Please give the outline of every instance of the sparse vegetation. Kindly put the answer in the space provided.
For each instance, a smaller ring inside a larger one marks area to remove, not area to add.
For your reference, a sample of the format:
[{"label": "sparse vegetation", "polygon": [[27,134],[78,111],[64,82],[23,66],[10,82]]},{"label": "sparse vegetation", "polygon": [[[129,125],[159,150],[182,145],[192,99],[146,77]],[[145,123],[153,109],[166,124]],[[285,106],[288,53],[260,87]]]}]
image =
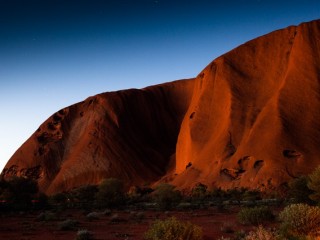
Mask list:
[{"label": "sparse vegetation", "polygon": [[57,215],[55,213],[48,211],[46,211],[41,213],[37,216],[36,220],[37,218],[37,221],[43,221],[47,222],[48,221],[52,221],[57,219]]},{"label": "sparse vegetation", "polygon": [[93,238],[93,236],[91,232],[90,232],[86,229],[80,229],[82,230],[78,230],[75,240],[92,240]]},{"label": "sparse vegetation", "polygon": [[96,220],[100,218],[102,214],[102,213],[95,212],[91,212],[87,214],[86,217],[88,220]]},{"label": "sparse vegetation", "polygon": [[110,222],[115,223],[119,222],[120,220],[119,215],[117,214],[113,214],[110,218]]},{"label": "sparse vegetation", "polygon": [[131,204],[146,201],[150,201],[150,193],[154,192],[153,191],[153,189],[149,187],[145,186],[140,187],[138,186],[132,186],[129,190],[127,194],[128,199],[128,203]]},{"label": "sparse vegetation", "polygon": [[0,184],[0,200],[6,203],[7,210],[27,210],[31,209],[33,205],[32,200],[35,200],[37,198],[38,190],[38,186],[36,181],[28,178],[22,177],[17,177],[15,176],[8,180],[1,179]]},{"label": "sparse vegetation", "polygon": [[182,198],[181,192],[177,190],[176,191],[174,186],[169,184],[163,183],[159,185],[158,185],[153,193],[153,196],[155,201],[160,209],[167,210],[171,209],[176,206],[178,205]]},{"label": "sparse vegetation", "polygon": [[199,183],[192,189],[192,193],[191,194],[193,199],[196,200],[204,200],[207,196],[207,186],[201,183]]},{"label": "sparse vegetation", "polygon": [[[74,218],[73,213],[65,215],[63,210],[72,209],[81,209],[86,220],[97,220],[109,216],[108,220],[110,225],[117,225],[129,221],[145,224],[151,219],[161,219],[165,214],[166,220],[157,220],[150,228],[145,235],[146,240],[168,240],[175,239],[192,240],[202,239],[202,228],[187,222],[182,222],[171,216],[177,216],[175,211],[166,210],[190,211],[193,217],[197,217],[199,208],[218,209],[223,208],[225,214],[234,214],[234,210],[243,205],[237,215],[239,223],[257,225],[262,224],[275,219],[270,205],[277,203],[279,199],[261,199],[262,194],[258,191],[239,188],[227,190],[215,189],[209,192],[206,185],[199,183],[189,192],[184,195],[172,185],[164,183],[158,185],[155,189],[138,187],[131,188],[126,196],[123,184],[120,180],[112,178],[103,181],[97,186],[83,186],[67,192],[59,193],[49,197],[49,207],[37,216],[35,220],[43,222],[37,224],[52,225],[54,220],[67,219],[56,224],[58,230],[65,231],[77,229],[79,222],[68,218]],[[239,224],[230,222],[220,222],[217,227],[229,237],[233,234],[231,239],[240,240],[285,240],[314,240],[316,236],[320,235],[320,208],[302,204],[293,204],[282,211],[279,218],[280,222],[272,224],[280,225],[280,230],[270,230],[261,226],[247,234],[243,231],[238,230]],[[288,195],[290,202],[297,202],[314,203],[308,198],[310,194],[317,200],[316,190],[317,176],[316,171],[309,176],[302,176],[290,182]],[[14,199],[10,186],[22,185],[32,193],[26,197],[31,202],[35,197],[39,202],[42,195],[36,192],[37,188],[28,187],[26,179],[15,179],[12,183],[8,181],[0,182],[1,198],[7,196],[7,199]],[[79,230],[76,239],[92,239],[92,234],[86,230]],[[145,211],[157,208],[164,211],[154,216],[145,216]],[[127,234],[117,233],[118,237],[130,236]],[[121,212],[117,211],[125,207],[127,211]],[[44,202],[48,199],[43,194]],[[130,215],[125,217],[124,212]],[[88,224],[85,219],[83,223]],[[16,195],[23,193],[13,193]],[[38,209],[33,206],[33,210]]]},{"label": "sparse vegetation", "polygon": [[300,176],[299,178],[293,179],[293,180],[289,182],[289,189],[288,196],[293,199],[293,202],[296,203],[306,203],[311,204],[312,202],[310,198],[308,197],[314,192],[308,188],[309,177],[307,176]]},{"label": "sparse vegetation", "polygon": [[266,221],[270,221],[274,219],[274,216],[272,212],[268,207],[264,206],[256,206],[258,207],[248,208],[242,208],[239,212],[237,216],[240,223],[245,224],[250,224],[257,225],[262,223]]},{"label": "sparse vegetation", "polygon": [[122,181],[119,180],[114,178],[108,178],[110,179],[103,180],[99,186],[98,187],[98,191],[96,194],[96,199],[97,207],[102,208],[106,207],[109,208],[114,208],[122,206],[125,202],[125,198],[124,187]]},{"label": "sparse vegetation", "polygon": [[261,199],[261,195],[260,191],[256,190],[246,190],[242,193],[241,200],[246,201],[252,201],[259,200]]},{"label": "sparse vegetation", "polygon": [[[244,238],[244,240],[280,240],[280,236],[279,235],[276,231],[264,228],[263,226],[259,225],[254,231],[250,231]],[[285,240],[283,237],[282,240]]]},{"label": "sparse vegetation", "polygon": [[49,204],[55,208],[63,209],[69,207],[69,203],[70,197],[69,199],[69,194],[65,192],[61,192],[53,195],[49,197]]},{"label": "sparse vegetation", "polygon": [[315,201],[319,203],[320,201],[320,166],[318,166],[311,174],[310,173],[308,177],[309,179],[307,185],[307,186],[312,192],[309,196],[311,200]]},{"label": "sparse vegetation", "polygon": [[85,185],[72,190],[70,193],[70,197],[74,203],[77,207],[85,209],[92,208],[92,207],[94,204],[95,199],[95,195],[98,191],[98,187],[94,185]]},{"label": "sparse vegetation", "polygon": [[64,231],[70,230],[74,230],[77,226],[78,225],[78,221],[76,221],[71,219],[67,219],[63,221],[58,224],[58,229]]},{"label": "sparse vegetation", "polygon": [[245,231],[242,229],[241,230],[235,231],[234,234],[234,239],[237,240],[243,240],[246,235]]},{"label": "sparse vegetation", "polygon": [[249,190],[245,188],[239,188],[224,190],[220,188],[215,188],[210,192],[206,193],[210,196],[210,198],[214,200],[218,200],[222,201],[224,200],[245,201],[253,201],[261,199],[261,193],[257,190]]},{"label": "sparse vegetation", "polygon": [[225,194],[226,192],[220,188],[215,188],[213,189],[208,193],[212,199],[220,199],[225,197]]},{"label": "sparse vegetation", "polygon": [[315,206],[310,206],[306,204],[293,204],[284,208],[284,210],[279,214],[279,218],[282,222],[281,227],[282,232],[286,235],[295,237],[308,236],[314,237],[315,236],[320,236],[320,208]]},{"label": "sparse vegetation", "polygon": [[145,239],[148,240],[181,240],[179,239],[188,240],[201,240],[202,238],[202,230],[199,226],[191,224],[190,222],[183,222],[179,221],[175,218],[169,218],[165,220],[159,220],[154,223],[146,233],[145,235]]}]

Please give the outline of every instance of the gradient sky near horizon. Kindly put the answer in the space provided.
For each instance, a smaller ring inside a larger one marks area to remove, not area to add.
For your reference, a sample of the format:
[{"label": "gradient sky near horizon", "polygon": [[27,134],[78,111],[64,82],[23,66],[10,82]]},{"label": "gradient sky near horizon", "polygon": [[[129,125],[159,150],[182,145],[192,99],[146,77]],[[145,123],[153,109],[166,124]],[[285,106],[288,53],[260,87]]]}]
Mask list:
[{"label": "gradient sky near horizon", "polygon": [[320,18],[320,0],[293,0],[289,1],[257,0],[218,1],[200,0],[171,1],[167,0],[64,0],[0,0],[0,108],[1,112],[0,123],[0,171],[13,154],[50,115],[62,108],[83,100],[88,97],[103,92],[131,88],[141,88],[146,86],[178,79],[195,77],[207,64],[220,55],[249,40],[274,30]]}]

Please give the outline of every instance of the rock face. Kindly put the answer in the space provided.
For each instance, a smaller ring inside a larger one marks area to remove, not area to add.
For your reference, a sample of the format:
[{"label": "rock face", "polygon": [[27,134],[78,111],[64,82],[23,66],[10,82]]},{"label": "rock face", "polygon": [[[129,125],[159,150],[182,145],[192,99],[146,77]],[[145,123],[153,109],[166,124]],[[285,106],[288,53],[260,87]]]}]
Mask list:
[{"label": "rock face", "polygon": [[124,180],[127,184],[138,185],[154,182],[164,175],[175,161],[175,146],[181,123],[190,101],[194,83],[193,79],[164,84],[140,90],[134,89],[100,94],[89,98],[84,101],[61,110],[50,117],[39,128],[16,152],[8,162],[3,172],[6,178],[12,175],[32,177],[38,180],[41,190],[49,194],[71,189],[80,185],[99,183],[103,178],[114,177]]},{"label": "rock face", "polygon": [[[176,173],[180,174],[173,182],[181,187],[188,187],[192,182],[197,181],[205,183],[211,186],[234,187],[239,186],[254,188],[270,189],[281,186],[290,178],[312,171],[320,162],[320,30],[320,20],[276,31],[248,42],[216,59],[199,74],[195,81],[195,87],[191,103],[182,123],[176,150],[177,160]],[[188,164],[193,166],[186,169]]]},{"label": "rock face", "polygon": [[263,190],[278,189],[290,179],[311,172],[320,162],[320,19],[274,32],[248,42],[214,60],[195,79],[183,80],[159,85],[139,90],[134,89],[100,94],[74,105],[61,110],[50,117],[17,151],[8,162],[2,174],[6,177],[13,175],[21,175],[37,179],[42,190],[49,194],[73,188],[87,183],[97,183],[103,178],[116,177],[124,180],[128,186],[161,181],[168,181],[182,188],[190,188],[199,181],[211,187],[240,187],[259,188]]}]

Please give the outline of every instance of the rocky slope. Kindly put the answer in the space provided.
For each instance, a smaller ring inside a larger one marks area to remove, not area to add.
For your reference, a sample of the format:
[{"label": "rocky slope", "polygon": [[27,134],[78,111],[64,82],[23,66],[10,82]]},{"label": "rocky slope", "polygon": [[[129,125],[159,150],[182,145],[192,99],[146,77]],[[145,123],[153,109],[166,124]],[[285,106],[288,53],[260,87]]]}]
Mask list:
[{"label": "rocky slope", "polygon": [[194,83],[193,79],[164,84],[140,90],[132,89],[123,91],[103,93],[89,98],[84,101],[61,110],[53,115],[42,124],[39,128],[16,152],[8,162],[3,172],[6,177],[17,175],[31,177],[37,179],[42,190],[49,194],[66,190],[89,183],[97,183],[104,178],[111,177],[123,179],[127,184],[140,185],[153,182],[163,176],[174,162],[175,146],[181,123],[190,101]]},{"label": "rocky slope", "polygon": [[49,194],[65,190],[88,183],[98,183],[102,178],[115,177],[123,179],[129,185],[151,183],[158,181],[168,181],[182,188],[189,188],[199,181],[211,187],[246,187],[270,190],[285,186],[287,180],[312,171],[320,162],[320,19],[273,32],[248,42],[214,60],[195,79],[183,80],[159,85],[140,90],[133,89],[100,94],[55,113],[21,146],[8,162],[2,174],[6,177],[13,175],[22,175],[38,179],[41,189]]},{"label": "rocky slope", "polygon": [[[289,179],[311,171],[320,163],[320,47],[320,20],[276,31],[248,42],[216,59],[203,70],[195,80],[195,87],[191,103],[183,121],[177,144],[177,164],[176,171],[179,175],[173,182],[179,186],[186,187],[196,180],[210,185],[230,187],[240,186],[254,188],[270,189],[281,186]],[[192,163],[192,167],[186,170],[186,166]]]}]

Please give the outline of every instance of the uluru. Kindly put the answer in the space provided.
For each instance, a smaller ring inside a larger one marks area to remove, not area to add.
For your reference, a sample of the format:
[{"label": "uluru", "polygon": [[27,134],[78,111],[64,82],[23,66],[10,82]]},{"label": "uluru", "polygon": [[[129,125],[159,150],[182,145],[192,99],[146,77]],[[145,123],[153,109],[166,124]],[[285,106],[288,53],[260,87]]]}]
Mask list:
[{"label": "uluru", "polygon": [[190,189],[197,183],[204,183],[210,188],[218,187],[227,188],[243,187],[262,190],[276,190],[285,186],[289,180],[312,172],[320,163],[320,19],[275,31],[250,41],[217,58],[201,71],[195,78],[176,81],[144,88],[102,93],[60,110],[49,117],[15,153],[9,160],[2,172],[3,177],[8,178],[14,175],[36,179],[41,190],[48,194],[66,191],[85,184],[98,184],[102,179],[113,177],[123,180],[127,187],[135,185],[154,184],[158,182],[169,182],[181,189]]}]

